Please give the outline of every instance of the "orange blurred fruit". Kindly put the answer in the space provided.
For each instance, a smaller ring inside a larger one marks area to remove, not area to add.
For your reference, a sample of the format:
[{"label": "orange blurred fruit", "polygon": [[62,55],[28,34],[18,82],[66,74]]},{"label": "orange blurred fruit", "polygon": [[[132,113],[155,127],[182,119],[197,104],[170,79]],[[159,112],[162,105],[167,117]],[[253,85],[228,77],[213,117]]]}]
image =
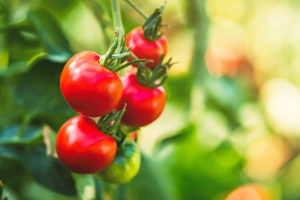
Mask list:
[{"label": "orange blurred fruit", "polygon": [[245,58],[243,54],[240,50],[233,48],[229,47],[217,46],[210,46],[207,50],[205,57],[205,60],[208,71],[211,75],[219,76],[221,75],[230,76],[234,76],[236,73],[239,67],[243,65]]},{"label": "orange blurred fruit", "polygon": [[136,141],[138,135],[138,131],[134,131],[136,132],[131,132],[129,135],[130,138],[134,141]]},{"label": "orange blurred fruit", "polygon": [[270,200],[269,194],[268,193],[265,189],[260,186],[254,185],[245,185],[239,187],[233,191],[227,196],[225,200]]}]

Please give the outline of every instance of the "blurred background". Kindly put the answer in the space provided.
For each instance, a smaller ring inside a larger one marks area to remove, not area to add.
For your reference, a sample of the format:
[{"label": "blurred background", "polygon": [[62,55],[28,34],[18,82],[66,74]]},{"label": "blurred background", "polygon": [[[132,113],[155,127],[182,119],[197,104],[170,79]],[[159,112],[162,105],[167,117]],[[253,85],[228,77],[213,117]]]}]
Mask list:
[{"label": "blurred background", "polygon": [[[118,186],[105,184],[91,176],[83,176],[72,174],[55,158],[50,157],[49,147],[54,145],[56,133],[61,125],[69,118],[76,115],[65,103],[59,89],[59,76],[64,64],[73,54],[81,51],[90,50],[101,54],[105,53],[113,35],[113,30],[109,0],[82,1],[76,0],[0,0],[0,179],[4,184],[4,193],[9,192],[9,199],[34,200],[112,199],[145,200],[195,200],[223,200],[233,189],[245,184],[261,185],[270,195],[270,199],[279,200],[300,200],[300,45],[300,0],[169,0],[162,18],[169,27],[164,30],[168,40],[168,56],[179,62],[170,69],[168,79],[165,84],[168,98],[167,105],[161,117],[154,123],[140,130],[138,144],[143,153],[142,165],[139,173],[130,183]],[[124,2],[120,1],[125,32],[143,24],[143,18]],[[149,14],[163,3],[161,0],[133,0],[136,4]],[[95,16],[90,8],[92,4],[97,11]],[[21,139],[16,139],[21,133],[24,133]]]}]

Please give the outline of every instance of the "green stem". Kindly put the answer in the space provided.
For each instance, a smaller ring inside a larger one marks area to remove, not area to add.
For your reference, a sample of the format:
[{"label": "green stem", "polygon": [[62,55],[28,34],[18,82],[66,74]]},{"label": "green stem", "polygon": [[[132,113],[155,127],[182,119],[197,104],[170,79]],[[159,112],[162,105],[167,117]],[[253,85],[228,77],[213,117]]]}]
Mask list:
[{"label": "green stem", "polygon": [[106,30],[107,26],[107,22],[104,18],[103,15],[104,12],[102,8],[97,1],[93,0],[83,0],[85,4],[86,4],[88,8],[90,8],[94,14],[102,30],[103,36],[104,36],[105,44],[106,48],[108,48],[110,44],[110,38],[107,33]]},{"label": "green stem", "polygon": [[121,46],[121,43],[122,39],[124,36],[124,31],[122,23],[121,13],[120,11],[119,0],[111,0],[112,12],[114,24],[114,28],[118,35],[118,50]]},{"label": "green stem", "polygon": [[202,85],[203,80],[204,82],[205,77],[208,77],[208,72],[206,67],[205,60],[204,60],[207,42],[208,19],[206,15],[205,8],[205,0],[191,0],[191,5],[195,11],[191,13],[195,13],[193,21],[191,24],[195,29],[194,46],[194,47],[191,66],[190,72],[193,78],[193,84],[200,85]]},{"label": "green stem", "polygon": [[138,7],[130,0],[125,0],[125,2],[126,2],[133,8],[145,19],[149,18],[148,17],[148,15],[146,14]]},{"label": "green stem", "polygon": [[[209,77],[204,58],[206,49],[207,41],[208,18],[205,11],[205,0],[189,0],[188,3],[188,8],[189,17],[188,21],[190,21],[190,26],[195,29],[194,46],[190,70],[191,82],[191,98],[188,115],[189,114],[191,118],[196,113],[193,113],[194,108],[193,107],[194,103],[199,100],[197,95],[195,96],[196,93],[200,93],[201,88],[203,88],[204,81]],[[194,118],[198,118],[195,115]]]}]

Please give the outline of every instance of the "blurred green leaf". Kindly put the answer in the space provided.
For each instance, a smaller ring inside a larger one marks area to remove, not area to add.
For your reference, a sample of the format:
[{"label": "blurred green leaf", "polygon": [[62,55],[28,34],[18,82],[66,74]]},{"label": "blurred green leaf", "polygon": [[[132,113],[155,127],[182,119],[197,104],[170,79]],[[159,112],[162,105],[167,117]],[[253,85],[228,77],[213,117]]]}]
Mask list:
[{"label": "blurred green leaf", "polygon": [[15,159],[23,163],[38,183],[54,191],[67,195],[72,195],[70,196],[76,195],[75,183],[68,169],[66,169],[64,165],[57,159],[46,156],[45,148],[41,147],[23,146],[8,146],[4,145],[0,147],[0,157],[7,158]]},{"label": "blurred green leaf", "polygon": [[14,30],[25,29],[30,25],[30,21],[28,20],[24,20],[16,23],[4,25],[0,26],[0,32],[9,31]]},{"label": "blurred green leaf", "polygon": [[69,13],[73,7],[75,7],[78,3],[78,1],[76,0],[63,0],[65,1],[57,0],[50,0],[52,1],[46,0],[42,0],[41,3],[45,8],[51,8],[51,10],[55,10],[55,15],[59,14],[60,15],[65,15]]},{"label": "blurred green leaf", "polygon": [[30,71],[24,74],[20,77],[20,81],[16,90],[15,95],[16,101],[26,109],[28,113],[36,113],[40,118],[44,120],[44,123],[47,122],[56,127],[66,121],[70,116],[74,115],[75,112],[70,109],[64,99],[60,91],[59,82],[60,75],[63,65],[61,64],[49,61],[50,60],[43,59],[34,64]]},{"label": "blurred green leaf", "polygon": [[1,131],[0,132],[0,144],[43,144],[43,137],[41,128],[34,126],[27,126],[24,131],[21,138],[19,139],[16,138],[17,135],[21,127],[19,126],[21,125],[11,125],[13,126],[6,127]]},{"label": "blurred green leaf", "polygon": [[225,77],[221,77],[219,78],[212,78],[207,80],[209,81],[206,81],[206,86],[208,94],[213,100],[221,106],[232,110],[236,110],[239,105],[241,105],[242,100],[243,98],[242,94],[243,94],[238,86],[234,81],[233,79]]},{"label": "blurred green leaf", "polygon": [[72,175],[75,181],[76,188],[81,200],[96,200],[96,190],[95,183],[93,175],[82,175],[74,173],[72,173]]},{"label": "blurred green leaf", "polygon": [[174,143],[183,140],[188,137],[189,137],[189,134],[191,134],[195,131],[196,125],[194,124],[188,124],[180,130],[168,137],[161,140],[159,144],[156,147],[156,153],[158,153],[166,146],[171,143]]},{"label": "blurred green leaf", "polygon": [[205,88],[207,99],[208,106],[214,107],[218,109],[224,113],[229,121],[232,127],[236,127],[238,124],[238,111],[241,105],[250,99],[248,92],[248,89],[240,80],[226,77],[211,77],[205,81]]},{"label": "blurred green leaf", "polygon": [[72,52],[68,41],[60,27],[60,26],[54,16],[51,14],[45,9],[40,8],[36,8],[31,10],[28,15],[28,19],[32,20],[33,23],[39,36],[47,50],[49,54],[49,58],[54,61],[63,62],[67,61],[72,55]]},{"label": "blurred green leaf", "polygon": [[22,190],[23,185],[26,184],[28,175],[28,173],[22,163],[17,160],[9,158],[5,158],[0,155],[0,175],[1,179],[5,185],[5,189],[9,188],[9,189],[13,190],[18,193],[18,192]]},{"label": "blurred green leaf", "polygon": [[8,65],[4,71],[0,72],[0,77],[12,77],[12,76],[26,72],[37,62],[41,59],[45,58],[45,53],[39,53],[35,55],[29,60],[27,61],[20,61],[8,64]]},{"label": "blurred green leaf", "polygon": [[140,170],[138,174],[130,183],[126,184],[126,187],[128,191],[126,200],[127,199],[134,200],[151,200],[155,199],[160,200],[169,200],[174,199],[170,193],[169,193],[168,189],[164,183],[164,179],[160,176],[160,172],[159,170],[155,168],[155,163],[149,158],[145,156],[142,156],[141,165]]},{"label": "blurred green leaf", "polygon": [[3,80],[0,76],[0,123],[0,128],[1,128],[10,124],[15,123],[16,123],[18,118],[19,118],[21,111],[20,106],[17,105],[14,99],[14,94],[15,86],[16,84],[14,80],[8,79],[10,80],[4,79]]},{"label": "blurred green leaf", "polygon": [[169,100],[180,105],[187,105],[189,102],[190,95],[191,81],[190,76],[187,74],[182,74],[184,75],[170,76],[169,76],[165,83],[165,85],[167,93],[168,100]]},{"label": "blurred green leaf", "polygon": [[242,158],[239,154],[229,142],[224,142],[216,148],[212,150],[210,149],[206,149],[200,145],[198,134],[202,134],[196,129],[188,126],[174,135],[177,137],[172,137],[162,142],[160,152],[156,155],[160,168],[166,173],[166,177],[173,186],[173,190],[176,191],[177,199],[213,199],[218,194],[229,191],[239,184],[241,183],[240,177],[242,170]]}]

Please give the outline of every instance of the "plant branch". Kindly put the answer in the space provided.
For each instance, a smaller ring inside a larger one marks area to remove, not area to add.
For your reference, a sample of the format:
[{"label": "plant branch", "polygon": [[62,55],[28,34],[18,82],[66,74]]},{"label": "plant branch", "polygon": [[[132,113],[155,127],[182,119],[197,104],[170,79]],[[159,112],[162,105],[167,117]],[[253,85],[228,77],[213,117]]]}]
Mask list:
[{"label": "plant branch", "polygon": [[[199,119],[200,117],[198,116],[200,112],[193,107],[199,104],[199,96],[201,92],[201,88],[203,88],[204,82],[209,76],[206,66],[204,58],[206,49],[207,41],[208,18],[205,11],[205,0],[191,0],[187,1],[188,5],[188,9],[189,17],[188,21],[190,22],[190,27],[194,28],[195,32],[194,41],[194,45],[190,71],[191,80],[190,95],[191,100],[190,101],[188,116],[189,115],[191,119]],[[197,112],[193,111],[197,110]]]},{"label": "plant branch", "polygon": [[125,2],[126,2],[133,8],[145,19],[149,18],[148,17],[148,15],[146,14],[138,7],[130,0],[125,0]]},{"label": "plant branch", "polygon": [[119,34],[117,35],[118,43],[118,48],[116,49],[120,49],[121,47],[122,40],[124,37],[124,31],[122,23],[121,13],[120,11],[119,0],[111,0],[112,14],[113,15],[114,27],[115,31]]}]

